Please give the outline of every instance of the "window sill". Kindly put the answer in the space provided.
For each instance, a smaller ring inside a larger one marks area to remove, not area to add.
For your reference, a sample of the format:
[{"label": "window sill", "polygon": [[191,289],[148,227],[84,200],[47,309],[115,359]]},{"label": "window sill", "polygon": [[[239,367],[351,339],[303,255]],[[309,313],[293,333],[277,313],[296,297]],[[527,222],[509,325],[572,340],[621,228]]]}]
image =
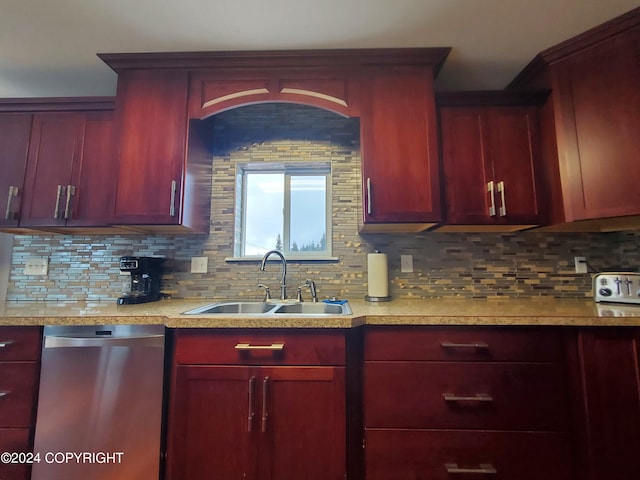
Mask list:
[{"label": "window sill", "polygon": [[[285,257],[287,263],[313,263],[317,262],[336,263],[340,261],[339,257],[327,256],[319,257],[321,256],[292,256],[290,257]],[[261,262],[263,257],[259,256],[260,257],[229,257],[225,258],[225,262],[230,263],[257,263]],[[271,261],[278,261],[276,258],[268,260]]]}]

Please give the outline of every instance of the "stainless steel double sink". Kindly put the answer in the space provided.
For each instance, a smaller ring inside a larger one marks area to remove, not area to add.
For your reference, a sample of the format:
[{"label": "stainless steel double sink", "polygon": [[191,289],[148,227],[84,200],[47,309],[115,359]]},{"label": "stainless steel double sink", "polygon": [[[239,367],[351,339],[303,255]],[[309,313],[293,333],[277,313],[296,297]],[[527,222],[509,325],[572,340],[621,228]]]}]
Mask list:
[{"label": "stainless steel double sink", "polygon": [[323,302],[313,303],[305,303],[301,302],[289,303],[268,302],[238,301],[231,301],[229,302],[218,302],[206,305],[184,312],[185,315],[254,315],[259,316],[284,315],[307,316],[317,316],[350,315],[352,311],[348,303],[327,303]]}]

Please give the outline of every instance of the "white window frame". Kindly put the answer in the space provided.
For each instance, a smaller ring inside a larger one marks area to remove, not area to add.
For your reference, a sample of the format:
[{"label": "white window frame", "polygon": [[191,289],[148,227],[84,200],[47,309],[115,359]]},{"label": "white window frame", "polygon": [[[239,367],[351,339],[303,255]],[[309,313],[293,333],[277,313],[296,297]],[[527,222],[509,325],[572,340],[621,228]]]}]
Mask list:
[{"label": "white window frame", "polygon": [[[257,173],[263,174],[270,173],[284,173],[284,203],[283,214],[282,253],[288,260],[336,260],[332,255],[332,184],[331,161],[325,162],[284,162],[272,163],[252,162],[240,163],[236,165],[236,187],[241,189],[240,195],[236,191],[236,209],[240,209],[240,215],[236,214],[236,219],[234,227],[234,256],[232,260],[240,261],[261,259],[262,255],[245,255],[246,237],[246,214],[245,207],[247,200],[246,178],[248,174]],[[318,251],[296,252],[290,250],[291,206],[291,178],[296,176],[325,176],[326,180],[325,201],[325,230],[326,240],[325,251]]]}]

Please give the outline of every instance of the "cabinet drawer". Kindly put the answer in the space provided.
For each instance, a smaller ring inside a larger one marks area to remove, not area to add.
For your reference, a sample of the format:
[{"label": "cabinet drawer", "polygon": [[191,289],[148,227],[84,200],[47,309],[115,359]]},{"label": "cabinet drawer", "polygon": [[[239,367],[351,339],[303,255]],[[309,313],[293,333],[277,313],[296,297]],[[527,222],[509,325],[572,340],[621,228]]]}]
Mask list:
[{"label": "cabinet drawer", "polygon": [[[31,430],[27,429],[8,429],[0,428],[0,453],[4,452],[15,453],[24,453],[31,452],[30,443]],[[24,464],[17,464],[0,462],[0,479],[5,480],[28,480],[30,477],[30,465]]]},{"label": "cabinet drawer", "polygon": [[254,365],[345,365],[345,338],[343,333],[320,331],[264,330],[218,330],[182,329],[176,333],[175,357],[178,364],[229,364]]},{"label": "cabinet drawer", "polygon": [[483,361],[519,361],[542,362],[561,361],[563,357],[562,335],[556,332],[542,331],[527,328],[519,329],[503,329],[466,327],[416,327],[386,328],[382,327],[369,329],[366,333],[365,348],[365,360]]},{"label": "cabinet drawer", "polygon": [[366,362],[364,371],[365,425],[369,427],[474,429],[500,430],[567,431],[567,399],[565,393],[565,383],[562,368],[553,364],[497,363],[401,362]]},{"label": "cabinet drawer", "polygon": [[5,362],[0,364],[0,427],[30,427],[32,423],[37,375],[37,363],[33,362]]},{"label": "cabinet drawer", "polygon": [[441,480],[487,478],[498,480],[568,480],[572,478],[571,458],[568,437],[562,434],[542,433],[429,431],[425,430],[382,430],[368,429],[365,433],[365,459],[367,480]]},{"label": "cabinet drawer", "polygon": [[41,327],[0,327],[0,361],[36,361],[40,358],[41,342]]}]

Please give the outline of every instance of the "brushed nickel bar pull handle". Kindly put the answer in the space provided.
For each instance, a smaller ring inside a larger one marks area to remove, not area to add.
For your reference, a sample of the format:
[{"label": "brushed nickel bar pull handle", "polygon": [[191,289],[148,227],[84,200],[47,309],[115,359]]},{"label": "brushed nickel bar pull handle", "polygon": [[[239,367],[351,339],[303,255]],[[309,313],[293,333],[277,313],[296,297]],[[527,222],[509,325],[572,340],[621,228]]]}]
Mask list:
[{"label": "brushed nickel bar pull handle", "polygon": [[3,340],[5,341],[0,341],[0,348],[6,348],[13,344],[15,342],[11,340]]},{"label": "brushed nickel bar pull handle", "polygon": [[171,188],[170,209],[170,216],[175,216],[175,203],[177,187],[177,183],[174,179],[171,183]]},{"label": "brushed nickel bar pull handle", "polygon": [[235,345],[235,349],[241,351],[261,350],[280,351],[284,349],[285,343],[273,343],[270,345],[254,345],[247,343],[239,343]]},{"label": "brushed nickel bar pull handle", "polygon": [[255,416],[255,413],[253,409],[253,400],[254,390],[255,376],[252,376],[249,380],[248,389],[249,387],[248,404],[248,418],[247,431],[250,433],[252,429],[253,420]]},{"label": "brushed nickel bar pull handle", "polygon": [[268,392],[269,378],[270,377],[266,376],[263,381],[263,387],[262,410],[262,416],[261,429],[262,433],[265,433],[267,429],[268,413],[268,408],[267,404],[268,400]]},{"label": "brushed nickel bar pull handle", "polygon": [[491,204],[489,208],[489,216],[495,216],[496,214],[495,201],[494,182],[490,180],[487,184],[487,192],[488,190],[490,196]]},{"label": "brushed nickel bar pull handle", "polygon": [[501,205],[499,211],[499,215],[504,217],[507,214],[505,196],[505,188],[504,181],[500,181],[497,185],[497,190],[500,194],[501,198]]},{"label": "brushed nickel bar pull handle", "polygon": [[453,463],[449,464],[444,464],[448,474],[489,474],[493,475],[497,474],[497,471],[493,465],[489,464],[481,464],[477,467],[473,468],[462,468],[458,466],[458,464]]},{"label": "brushed nickel bar pull handle", "polygon": [[7,204],[5,215],[5,220],[13,219],[14,215],[12,211],[11,212],[11,207],[13,198],[18,196],[19,189],[15,186],[11,185],[9,188]]},{"label": "brushed nickel bar pull handle", "polygon": [[64,219],[69,219],[70,217],[70,213],[71,197],[75,195],[76,187],[72,185],[68,185],[66,189],[66,199],[65,208]]},{"label": "brushed nickel bar pull handle", "polygon": [[448,342],[441,342],[441,348],[460,349],[464,348],[473,349],[489,349],[489,345],[484,342],[460,343]]},{"label": "brushed nickel bar pull handle", "polygon": [[369,176],[366,180],[367,200],[367,214],[370,215],[372,214],[372,199],[371,195],[372,191],[371,184],[371,179]]},{"label": "brushed nickel bar pull handle", "polygon": [[58,185],[57,187],[57,191],[55,207],[54,212],[54,219],[58,219],[60,215],[60,203],[62,195],[64,195],[65,191],[65,187],[62,185]]},{"label": "brushed nickel bar pull handle", "polygon": [[485,393],[479,393],[472,395],[458,395],[451,393],[442,393],[443,397],[445,401],[450,402],[492,402],[494,398],[490,395]]}]

